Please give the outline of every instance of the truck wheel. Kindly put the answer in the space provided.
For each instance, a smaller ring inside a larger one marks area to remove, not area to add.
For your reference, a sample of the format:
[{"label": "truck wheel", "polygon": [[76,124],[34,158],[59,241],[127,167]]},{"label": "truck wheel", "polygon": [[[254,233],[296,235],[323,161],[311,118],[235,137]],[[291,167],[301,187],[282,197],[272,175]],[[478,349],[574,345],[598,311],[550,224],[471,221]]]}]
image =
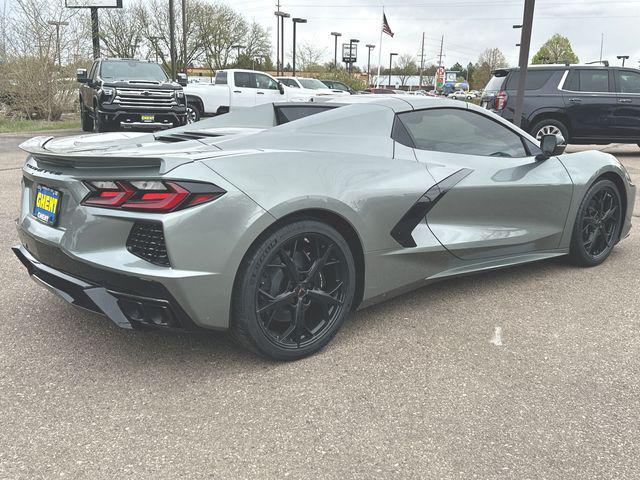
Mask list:
[{"label": "truck wheel", "polygon": [[106,132],[107,130],[107,126],[102,115],[100,115],[96,110],[94,121],[94,132],[99,133]]},{"label": "truck wheel", "polygon": [[196,104],[192,103],[188,103],[187,106],[187,124],[195,123],[195,122],[199,121],[201,117],[201,113],[199,108]]},{"label": "truck wheel", "polygon": [[92,118],[82,103],[80,105],[81,127],[83,131],[88,132],[92,132],[94,129],[94,123]]}]

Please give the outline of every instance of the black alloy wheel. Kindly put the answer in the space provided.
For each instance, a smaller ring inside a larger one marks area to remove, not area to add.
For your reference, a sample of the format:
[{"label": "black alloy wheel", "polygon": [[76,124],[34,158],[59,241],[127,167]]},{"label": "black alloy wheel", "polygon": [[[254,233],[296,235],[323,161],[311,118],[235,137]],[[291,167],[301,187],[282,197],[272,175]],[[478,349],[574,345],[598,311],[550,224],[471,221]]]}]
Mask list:
[{"label": "black alloy wheel", "polygon": [[571,249],[571,256],[575,263],[586,266],[592,266],[599,265],[608,257],[619,238],[622,221],[622,200],[617,187],[611,180],[601,180],[592,186],[586,194],[580,207],[574,228]]},{"label": "black alloy wheel", "polygon": [[282,227],[259,245],[248,259],[241,279],[234,292],[234,320],[231,332],[246,346],[258,353],[282,360],[291,360],[304,357],[319,350],[330,341],[350,311],[354,295],[355,269],[351,253],[346,242],[338,232],[328,225],[312,220],[304,220]]},{"label": "black alloy wheel", "polygon": [[187,124],[191,124],[196,122],[200,120],[201,116],[200,110],[199,109],[196,105],[192,104],[187,104]]}]

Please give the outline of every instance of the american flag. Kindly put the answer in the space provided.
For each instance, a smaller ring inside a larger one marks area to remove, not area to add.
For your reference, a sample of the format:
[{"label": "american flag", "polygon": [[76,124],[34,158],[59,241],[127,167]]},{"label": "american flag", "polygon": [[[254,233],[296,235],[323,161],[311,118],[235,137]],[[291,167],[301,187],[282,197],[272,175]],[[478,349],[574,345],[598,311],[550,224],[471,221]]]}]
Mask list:
[{"label": "american flag", "polygon": [[382,32],[387,34],[392,37],[394,36],[394,34],[391,30],[389,25],[385,14],[383,12]]}]

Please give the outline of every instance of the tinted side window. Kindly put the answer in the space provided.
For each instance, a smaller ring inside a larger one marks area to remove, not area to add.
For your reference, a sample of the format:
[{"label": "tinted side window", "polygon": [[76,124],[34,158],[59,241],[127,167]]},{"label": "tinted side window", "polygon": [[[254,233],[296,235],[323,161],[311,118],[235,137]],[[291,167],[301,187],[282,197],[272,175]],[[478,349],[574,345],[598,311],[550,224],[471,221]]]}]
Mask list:
[{"label": "tinted side window", "polygon": [[256,88],[255,83],[255,78],[253,74],[246,72],[235,72],[234,75],[235,86],[243,88]]},{"label": "tinted side window", "polygon": [[569,75],[563,88],[571,91],[605,93],[609,92],[609,72],[606,70],[574,70]]},{"label": "tinted side window", "polygon": [[629,93],[640,94],[640,73],[632,71],[617,71],[616,73],[618,89],[619,93]]},{"label": "tinted side window", "polygon": [[[556,71],[552,70],[541,70],[531,69],[527,71],[527,76],[525,84],[525,90],[538,90],[542,88]],[[506,90],[513,90],[517,89],[520,76],[520,71],[514,71],[509,77],[506,86]]]},{"label": "tinted side window", "polygon": [[408,132],[416,148],[424,150],[473,155],[509,157],[519,158],[527,156],[521,137],[510,129],[478,113],[452,108],[436,108],[399,114],[398,116]]},{"label": "tinted side window", "polygon": [[215,80],[215,84],[218,85],[226,85],[227,83],[227,72],[221,71],[216,73]]}]

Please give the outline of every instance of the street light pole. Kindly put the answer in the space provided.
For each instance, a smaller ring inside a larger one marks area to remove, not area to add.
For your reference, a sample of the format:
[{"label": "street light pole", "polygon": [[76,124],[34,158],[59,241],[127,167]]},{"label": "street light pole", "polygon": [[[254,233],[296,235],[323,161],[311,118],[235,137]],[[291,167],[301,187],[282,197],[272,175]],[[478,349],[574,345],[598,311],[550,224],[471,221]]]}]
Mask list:
[{"label": "street light pole", "polygon": [[276,68],[276,73],[279,75],[283,74],[284,69],[283,60],[283,56],[281,50],[281,24],[283,24],[283,18],[286,14],[280,10],[280,6],[278,1],[278,10],[274,14],[277,20],[277,28],[276,37],[277,41],[276,50],[277,57]]},{"label": "street light pole", "polygon": [[290,18],[290,14],[282,12],[280,12],[279,17],[280,15],[281,25],[280,29],[281,37],[280,42],[281,52],[281,56],[282,70],[281,74],[285,75],[284,74],[284,61],[285,57],[284,34],[284,19],[286,18]]},{"label": "street light pole", "polygon": [[535,0],[525,0],[520,47],[519,64],[520,74],[517,88],[517,92],[514,113],[514,122],[516,126],[521,126],[524,95],[525,91],[527,71],[529,60],[530,47],[534,12],[535,4]]},{"label": "street light pole", "polygon": [[629,59],[630,57],[627,55],[623,55],[621,56],[617,56],[617,59],[622,60],[622,67],[626,66],[625,65],[625,61]]},{"label": "street light pole", "polygon": [[338,69],[337,68],[337,51],[338,39],[341,35],[341,33],[337,32],[331,32],[331,35],[334,36],[334,68]]},{"label": "street light pole", "polygon": [[296,25],[299,23],[307,23],[307,20],[302,18],[292,18],[293,26],[293,37],[292,62],[293,75],[295,78],[296,74]]},{"label": "street light pole", "polygon": [[392,61],[393,57],[398,55],[398,53],[390,53],[389,73],[389,87],[393,86],[391,84],[392,66]]},{"label": "street light pole", "polygon": [[63,26],[68,26],[69,24],[68,22],[58,21],[48,21],[48,24],[51,25],[55,26],[56,30],[56,49],[58,60],[58,66],[61,67],[61,61],[60,38],[60,27]]},{"label": "street light pole", "polygon": [[371,52],[375,47],[375,45],[371,44],[366,44],[366,46],[368,50],[367,71],[368,79],[368,86],[371,85],[370,65]]}]

